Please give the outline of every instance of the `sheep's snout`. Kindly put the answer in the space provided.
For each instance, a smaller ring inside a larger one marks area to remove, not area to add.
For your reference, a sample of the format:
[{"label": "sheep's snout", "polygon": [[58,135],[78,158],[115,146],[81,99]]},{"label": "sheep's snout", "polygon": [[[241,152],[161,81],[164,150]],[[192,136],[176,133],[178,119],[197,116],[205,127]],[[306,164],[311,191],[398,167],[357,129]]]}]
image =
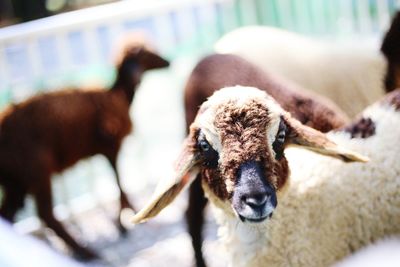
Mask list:
[{"label": "sheep's snout", "polygon": [[242,163],[238,170],[235,186],[232,198],[232,205],[239,218],[244,222],[261,222],[272,216],[273,211],[277,205],[277,200],[275,190],[269,183],[266,178],[260,163],[253,161]]}]

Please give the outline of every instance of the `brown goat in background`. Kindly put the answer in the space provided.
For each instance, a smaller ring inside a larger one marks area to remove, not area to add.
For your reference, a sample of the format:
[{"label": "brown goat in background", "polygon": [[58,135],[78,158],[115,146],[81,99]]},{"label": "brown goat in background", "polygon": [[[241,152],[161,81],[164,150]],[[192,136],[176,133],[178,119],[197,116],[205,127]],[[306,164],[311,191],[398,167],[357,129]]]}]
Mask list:
[{"label": "brown goat in background", "polygon": [[[4,198],[0,211],[0,215],[9,221],[13,221],[17,210],[23,207],[25,196],[31,193],[36,203],[39,217],[60,237],[69,245],[78,256],[88,259],[96,256],[94,252],[78,244],[54,216],[53,211],[51,180],[52,174],[63,171],[80,160],[96,154],[102,154],[108,159],[114,171],[120,192],[120,209],[132,207],[126,195],[121,188],[120,179],[116,166],[117,157],[123,138],[130,133],[132,125],[129,113],[129,108],[134,96],[135,90],[140,81],[144,71],[168,66],[169,62],[149,50],[141,43],[130,43],[125,48],[117,69],[117,77],[110,90],[93,90],[89,91],[71,90],[66,90],[38,95],[18,104],[11,106],[4,111],[0,119],[0,183],[4,190]],[[122,233],[126,231],[119,220],[119,228]]]}]

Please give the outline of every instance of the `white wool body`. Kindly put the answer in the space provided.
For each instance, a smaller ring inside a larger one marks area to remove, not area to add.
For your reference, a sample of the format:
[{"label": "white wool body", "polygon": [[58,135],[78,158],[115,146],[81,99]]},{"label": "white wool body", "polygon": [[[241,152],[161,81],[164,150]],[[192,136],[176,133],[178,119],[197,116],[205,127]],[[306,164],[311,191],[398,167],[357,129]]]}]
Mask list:
[{"label": "white wool body", "polygon": [[375,134],[365,139],[350,138],[350,134],[345,132],[332,132],[327,135],[338,144],[370,157],[369,163],[347,163],[298,148],[288,148],[285,153],[291,169],[291,174],[284,189],[278,193],[278,204],[272,218],[262,223],[242,223],[234,214],[229,204],[216,199],[203,182],[203,187],[213,206],[217,221],[220,225],[219,236],[228,254],[229,266],[234,267],[278,266],[282,267],[293,266],[322,267],[329,266],[369,243],[389,235],[400,234],[400,165],[398,161],[400,153],[400,126],[400,112],[389,106],[378,103],[368,108],[362,115],[370,119],[376,124]]},{"label": "white wool body", "polygon": [[224,54],[228,53],[240,56],[256,65],[265,71],[292,81],[307,89],[326,96],[338,104],[348,115],[353,116],[362,111],[365,107],[379,99],[384,93],[384,78],[387,68],[386,59],[378,49],[371,47],[364,43],[356,45],[344,44],[334,44],[310,38],[280,29],[266,26],[247,26],[233,31],[222,37],[215,45],[215,52]]},{"label": "white wool body", "polygon": [[337,264],[334,265],[334,267],[377,267],[375,266],[384,267],[398,267],[400,262],[400,236],[395,238],[389,238],[381,240],[358,251],[353,255],[346,258]]}]

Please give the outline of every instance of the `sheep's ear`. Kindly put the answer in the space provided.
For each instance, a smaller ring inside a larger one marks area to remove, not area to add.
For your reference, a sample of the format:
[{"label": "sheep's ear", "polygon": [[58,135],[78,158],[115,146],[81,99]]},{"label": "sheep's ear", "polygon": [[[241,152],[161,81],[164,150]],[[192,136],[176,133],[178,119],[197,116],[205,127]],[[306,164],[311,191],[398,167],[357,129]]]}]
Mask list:
[{"label": "sheep's ear", "polygon": [[144,48],[140,52],[140,62],[144,69],[147,70],[168,67],[170,63],[165,59],[159,55],[151,51]]},{"label": "sheep's ear", "polygon": [[189,186],[194,180],[198,174],[198,170],[196,167],[198,160],[192,144],[193,140],[191,136],[190,136],[185,139],[182,150],[175,167],[175,179],[161,181],[152,197],[145,207],[136,214],[133,219],[133,223],[141,223],[146,221],[155,216],[160,212],[174,200],[182,190]]},{"label": "sheep's ear", "polygon": [[314,129],[304,125],[289,115],[282,118],[286,123],[288,128],[288,144],[302,147],[306,149],[314,151],[321,154],[330,156],[338,158],[346,162],[351,162],[355,161],[362,162],[366,162],[370,159],[364,156],[340,146],[329,140],[326,135]]}]

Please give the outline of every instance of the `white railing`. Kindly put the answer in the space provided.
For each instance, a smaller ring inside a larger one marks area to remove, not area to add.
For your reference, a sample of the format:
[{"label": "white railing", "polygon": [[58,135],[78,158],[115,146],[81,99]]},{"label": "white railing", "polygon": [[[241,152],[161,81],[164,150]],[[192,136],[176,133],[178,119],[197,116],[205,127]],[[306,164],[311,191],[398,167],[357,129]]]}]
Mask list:
[{"label": "white railing", "polygon": [[[162,53],[172,53],[180,43],[184,42],[196,33],[194,16],[200,24],[208,25],[212,23],[214,6],[228,1],[220,0],[193,1],[170,0],[166,1],[124,1],[71,12],[0,29],[0,90],[10,90],[12,99],[20,99],[42,88],[52,88],[67,84],[81,83],[83,77],[91,77],[90,71],[94,72],[100,83],[108,82],[112,77],[110,70],[112,48],[117,37],[131,31],[140,30],[146,32]],[[97,76],[99,72],[105,75]]]}]

